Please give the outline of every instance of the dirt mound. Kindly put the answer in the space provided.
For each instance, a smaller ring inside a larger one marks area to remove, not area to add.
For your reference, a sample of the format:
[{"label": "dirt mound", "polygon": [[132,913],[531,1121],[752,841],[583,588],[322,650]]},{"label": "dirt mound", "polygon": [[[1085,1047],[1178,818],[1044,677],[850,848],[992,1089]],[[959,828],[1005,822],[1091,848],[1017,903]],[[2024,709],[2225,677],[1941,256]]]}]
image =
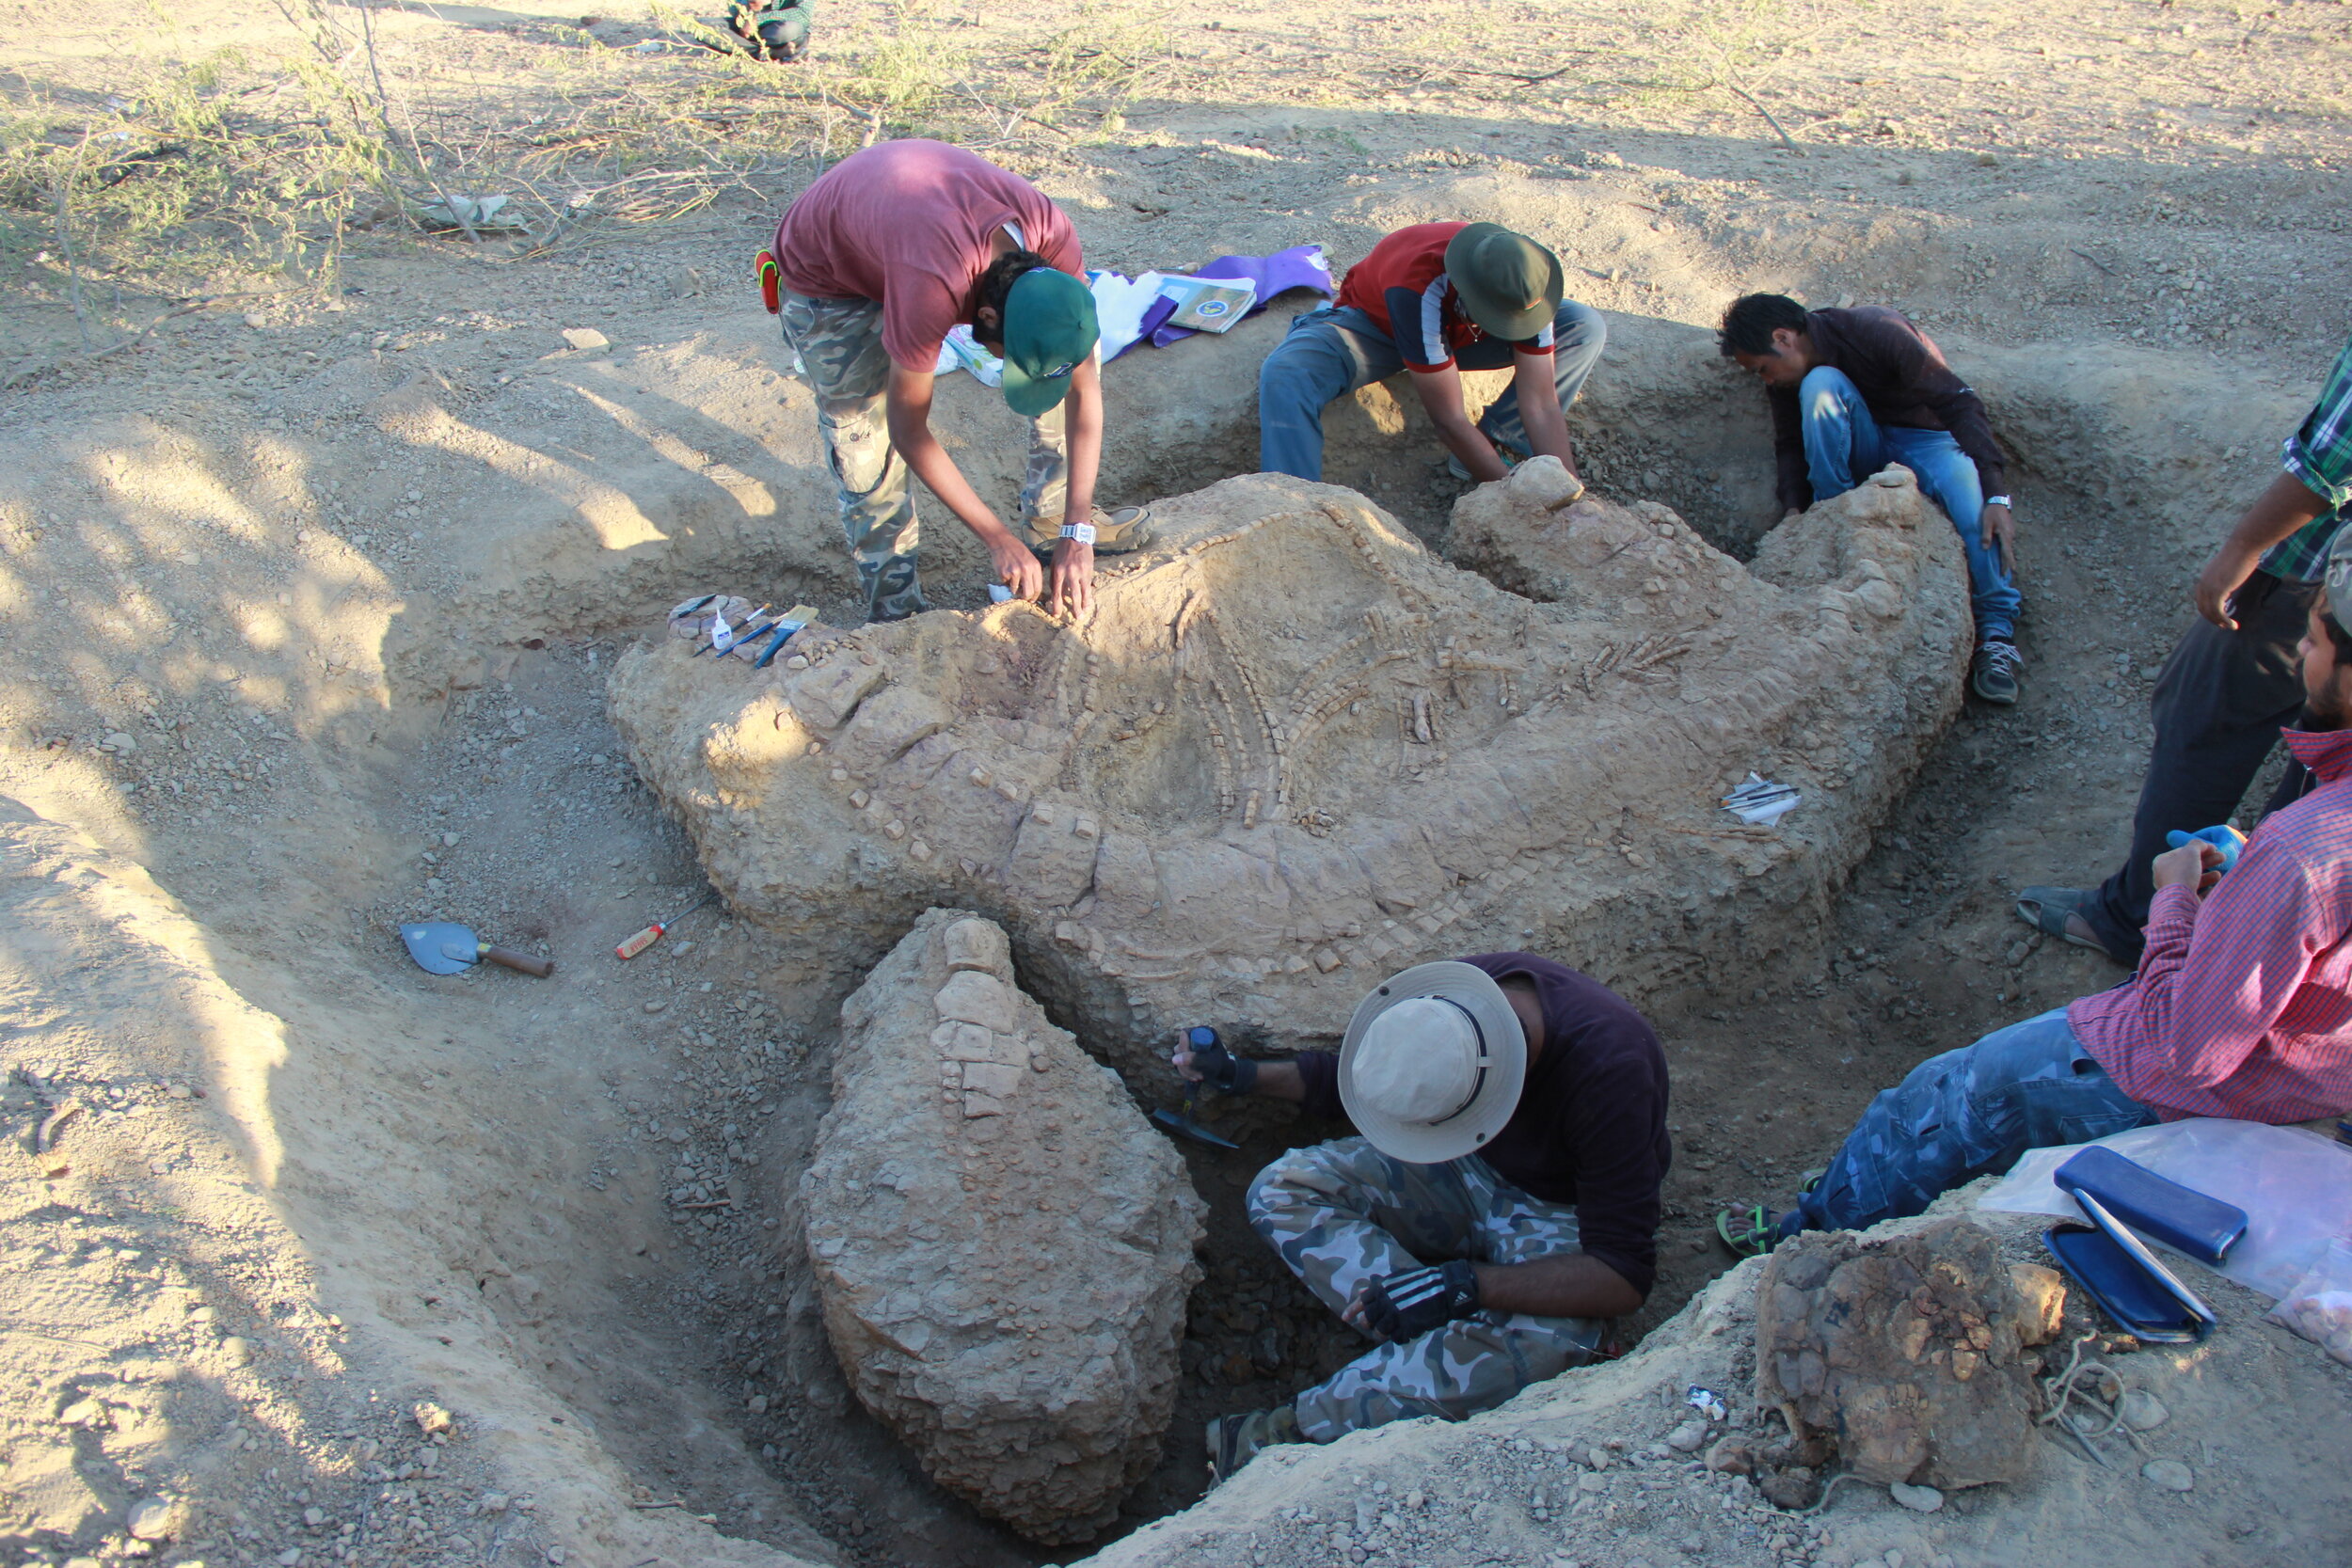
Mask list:
[{"label": "dirt mound", "polygon": [[[1096,1568],[1175,1568],[1245,1537],[1262,1568],[1308,1568],[1339,1560],[1596,1563],[1685,1560],[1746,1568],[1798,1563],[1816,1568],[2003,1568],[2019,1560],[2022,1529],[2036,1563],[2333,1561],[2350,1545],[2335,1458],[2352,1432],[2342,1393],[2345,1376],[2316,1347],[2260,1323],[2267,1300],[2190,1264],[2191,1284],[2221,1315],[2221,1329],[2203,1346],[2137,1348],[2101,1333],[2093,1309],[2072,1291],[2039,1386],[2063,1376],[2076,1347],[2106,1368],[2075,1382],[2098,1389],[2102,1413],[2130,1398],[2143,1428],[2123,1429],[2101,1414],[2082,1423],[2098,1437],[2096,1460],[2046,1425],[2022,1434],[2029,1471],[2013,1483],[1899,1501],[1887,1488],[1857,1479],[1836,1482],[1818,1513],[1790,1513],[1767,1503],[1751,1478],[1709,1466],[1706,1456],[1719,1443],[1766,1449],[1790,1441],[1778,1411],[1754,1400],[1761,1259],[1721,1276],[1623,1360],[1561,1376],[1459,1426],[1419,1420],[1353,1434],[1334,1445],[1270,1449],[1187,1513],[1154,1523],[1089,1560]],[[1883,1249],[1956,1221],[1961,1245],[1995,1267],[2045,1261],[2037,1221],[1973,1212],[1974,1188],[1946,1196],[1928,1215],[1874,1227],[1863,1239]],[[2150,1465],[2194,1488],[2180,1494],[2142,1475]],[[1702,1391],[1724,1402],[1721,1419],[1693,1408]]]},{"label": "dirt mound", "polygon": [[1103,1070],[1015,989],[1005,934],[963,911],[930,911],[843,1007],[844,1037],[834,1067],[834,1101],[802,1187],[809,1249],[834,1348],[857,1398],[915,1452],[931,1479],[1032,1538],[1049,1543],[1088,1541],[1117,1517],[1120,1497],[1154,1466],[1174,1401],[1185,1296],[1201,1275],[1193,1256],[1203,1211],[1176,1155]]},{"label": "dirt mound", "polygon": [[[924,906],[951,899],[988,911],[1012,933],[1027,984],[1136,1082],[1165,1029],[1207,1018],[1281,1047],[1334,1035],[1362,989],[1387,971],[1448,953],[1525,945],[1558,953],[1641,995],[1677,977],[1674,964],[1645,961],[1661,932],[1756,963],[1795,946],[1957,705],[1967,630],[1952,532],[1898,469],[1780,531],[1753,570],[1712,549],[1666,511],[1588,499],[1558,509],[1559,466],[1545,463],[1464,501],[1459,530],[1482,556],[1562,584],[1560,603],[1535,605],[1435,559],[1383,514],[1343,491],[1267,476],[1230,481],[1159,506],[1160,545],[1104,582],[1089,621],[1061,626],[1019,604],[816,638],[766,680],[669,641],[628,655],[612,677],[612,714],[645,778],[692,832],[715,886],[818,974],[871,963]],[[1735,821],[1717,800],[1752,768],[1798,786],[1809,805],[1769,829]]]}]

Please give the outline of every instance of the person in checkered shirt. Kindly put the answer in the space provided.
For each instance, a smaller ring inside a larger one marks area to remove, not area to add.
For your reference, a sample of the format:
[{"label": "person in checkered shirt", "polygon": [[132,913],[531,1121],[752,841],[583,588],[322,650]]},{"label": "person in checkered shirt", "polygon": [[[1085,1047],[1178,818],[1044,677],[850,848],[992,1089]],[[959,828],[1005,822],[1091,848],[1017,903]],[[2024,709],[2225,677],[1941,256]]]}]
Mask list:
[{"label": "person in checkered shirt", "polygon": [[[2279,732],[2303,706],[2296,649],[2334,538],[2352,508],[2352,342],[2346,343],[2306,420],[2283,444],[2281,470],[2244,514],[2195,580],[2192,594],[2200,615],[2165,661],[2150,702],[2153,743],[2124,862],[2097,888],[2026,887],[2017,895],[2017,915],[2045,933],[2096,950],[2126,967],[2138,962],[2154,887],[2149,870],[2172,832],[2193,832],[2231,817],[2277,743]],[[2302,765],[2292,761],[2265,815],[2300,797],[2310,783]]]},{"label": "person in checkered shirt", "polygon": [[1923,1212],[1939,1194],[1979,1176],[2007,1171],[2027,1148],[2086,1142],[2155,1121],[2211,1116],[2282,1125],[2352,1112],[2352,530],[2339,531],[2298,645],[2302,722],[2282,735],[2312,779],[2309,791],[2263,820],[2226,870],[2224,851],[2199,838],[2153,858],[2153,892],[2139,970],[2128,982],[1931,1058],[1872,1101],[1821,1178],[1779,1216],[1761,1208],[1722,1215],[1718,1228],[1736,1250],[1757,1253],[1804,1229],[1854,1228]]}]

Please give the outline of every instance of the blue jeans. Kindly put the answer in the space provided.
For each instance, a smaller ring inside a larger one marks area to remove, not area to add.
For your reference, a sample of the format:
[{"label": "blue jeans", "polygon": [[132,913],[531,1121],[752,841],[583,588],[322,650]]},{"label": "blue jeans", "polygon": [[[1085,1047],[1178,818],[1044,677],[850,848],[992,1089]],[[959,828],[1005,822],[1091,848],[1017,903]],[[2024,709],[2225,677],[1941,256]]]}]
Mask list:
[{"label": "blue jeans", "polygon": [[[1261,470],[1317,481],[1323,477],[1323,410],[1331,402],[1406,368],[1394,340],[1369,316],[1353,307],[1327,306],[1295,318],[1288,335],[1263,363],[1260,377]],[[1570,406],[1604,349],[1607,324],[1597,310],[1565,299],[1554,315],[1554,375],[1561,409]],[[1479,419],[1478,427],[1498,449],[1517,458],[1530,451],[1514,384]],[[1515,357],[1509,344],[1487,338],[1458,353],[1454,363],[1464,371],[1511,368]]]},{"label": "blue jeans", "polygon": [[1975,465],[1948,432],[1878,425],[1856,386],[1842,371],[1818,366],[1803,377],[1798,399],[1809,480],[1817,501],[1841,495],[1891,462],[1912,470],[1921,490],[1941,506],[1959,531],[1967,558],[1973,612],[1979,639],[2011,639],[2023,598],[2000,562],[1997,545],[1989,547],[1981,542],[1982,485]]},{"label": "blue jeans", "polygon": [[1923,1212],[1940,1194],[1982,1175],[2006,1173],[2027,1149],[2090,1141],[2153,1122],[2156,1113],[2124,1094],[2079,1043],[2061,1008],[1988,1034],[1972,1045],[1933,1056],[1914,1069],[1900,1085],[1875,1097],[1820,1180],[1780,1222],[1784,1236],[1804,1229],[1855,1228]]}]

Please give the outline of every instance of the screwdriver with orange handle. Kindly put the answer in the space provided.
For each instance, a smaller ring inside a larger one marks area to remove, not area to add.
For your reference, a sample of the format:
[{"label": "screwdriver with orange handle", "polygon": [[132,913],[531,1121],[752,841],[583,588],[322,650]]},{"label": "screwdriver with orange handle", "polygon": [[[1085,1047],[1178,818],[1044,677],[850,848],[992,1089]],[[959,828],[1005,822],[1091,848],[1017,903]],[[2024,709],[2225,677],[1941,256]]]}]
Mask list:
[{"label": "screwdriver with orange handle", "polygon": [[717,899],[716,891],[706,894],[698,902],[670,920],[653,924],[628,938],[615,948],[616,957],[624,960],[633,958],[663,936],[671,927]]}]

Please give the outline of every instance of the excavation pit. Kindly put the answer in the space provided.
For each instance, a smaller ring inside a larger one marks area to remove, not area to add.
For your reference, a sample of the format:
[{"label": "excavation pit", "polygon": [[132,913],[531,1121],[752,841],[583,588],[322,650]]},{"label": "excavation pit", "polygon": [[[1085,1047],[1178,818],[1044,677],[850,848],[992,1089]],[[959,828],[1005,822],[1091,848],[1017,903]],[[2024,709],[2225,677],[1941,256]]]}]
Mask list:
[{"label": "excavation pit", "polygon": [[[127,827],[110,850],[56,849],[144,900],[142,863],[208,918],[207,935],[160,930],[153,951],[199,953],[237,1024],[190,1034],[190,1062],[223,1061],[241,1146],[264,1152],[285,1218],[308,1236],[346,1317],[406,1357],[386,1381],[451,1404],[491,1456],[592,1538],[704,1561],[1056,1560],[944,1499],[848,1396],[793,1250],[793,1184],[821,1113],[838,1004],[937,891],[909,888],[825,964],[792,950],[762,920],[694,915],[645,958],[616,967],[613,941],[691,902],[706,851],[652,807],[604,716],[612,663],[687,593],[725,586],[848,617],[847,584],[804,392],[777,380],[768,335],[732,321],[677,347],[564,360],[549,372],[555,406],[477,400],[358,363],[331,372],[318,401],[337,434],[302,439],[248,432],[266,464],[150,425],[99,433],[64,451],[77,489],[41,502],[59,516],[103,503],[109,547],[191,514],[216,517],[203,564],[156,559],[183,599],[237,605],[251,636],[219,647],[143,641],[110,679],[146,683],[173,737],[71,767],[163,791],[210,832],[240,827],[303,877],[249,904]],[[2182,420],[2248,442],[2280,411],[2218,383],[2158,412],[2132,401],[2127,359],[2065,372],[1990,349],[1968,355],[2054,550],[2089,546],[2121,519],[2158,564],[2176,562],[2202,517],[2194,473],[2166,466]],[[1574,425],[1600,497],[1665,501],[1685,522],[1677,547],[1771,564],[1754,524],[1772,511],[1762,401],[1695,329],[1625,317]],[[1299,1130],[1232,1122],[1242,1153],[1183,1152],[1212,1215],[1165,1461],[1129,1498],[1116,1534],[1198,1496],[1197,1425],[1208,1414],[1263,1404],[1328,1370],[1353,1348],[1240,1223],[1241,1184]],[[1254,366],[1279,322],[1112,366],[1108,501],[1183,498],[1253,464]],[[1704,943],[1640,941],[1681,928],[1680,906],[1645,911],[1610,974],[1665,1023],[1697,1163],[1732,1159],[1755,1088],[1752,1037],[1689,1046],[1760,988],[1780,1006],[1821,972],[1811,951],[1709,965]],[[1319,491],[1398,570],[1453,582],[1477,615],[1528,612],[1440,560],[1456,495],[1411,404],[1378,387],[1332,417],[1332,477],[1380,504]],[[1133,1068],[1166,1026],[1232,1004],[1215,991],[1157,1002],[1146,1030],[1037,914],[975,898],[1018,929],[1020,976],[1089,1047]],[[390,535],[350,547],[334,499],[384,490],[473,513],[433,592],[391,593],[366,552],[411,551]],[[555,983],[488,974],[433,983],[408,969],[382,928],[417,913],[453,914],[554,950]],[[1806,895],[1804,920],[1843,938],[1855,916],[1827,911],[1854,864],[1871,899],[1927,893],[1895,855],[1865,857],[1883,809],[1924,845],[1928,831],[1890,784]],[[987,494],[1012,490],[1019,427],[982,388],[956,387],[941,422]],[[934,512],[930,576],[943,601],[982,627],[1029,613],[983,610],[978,553]],[[275,847],[246,802],[298,780],[349,808]],[[1327,1037],[1336,999],[1379,960],[1335,969],[1311,1028],[1250,1007],[1267,1047]],[[282,547],[304,563],[291,604],[242,603],[231,579]],[[1515,945],[1519,928],[1473,911],[1429,942]],[[293,737],[276,770],[160,766],[274,747],[262,729]],[[1775,1095],[1850,1093],[1866,1067],[1806,1069]],[[1947,746],[1920,793],[1948,806],[1971,775]],[[1137,816],[1216,797],[1214,778],[1127,801]],[[284,518],[289,485],[310,521],[302,546],[237,517]],[[657,1505],[677,1497],[718,1518],[716,1532]],[[86,689],[78,650],[60,664],[57,689]],[[1687,1260],[1660,1301],[1669,1307],[1699,1282]],[[1134,1085],[1146,1103],[1173,1090],[1156,1076]]]}]

